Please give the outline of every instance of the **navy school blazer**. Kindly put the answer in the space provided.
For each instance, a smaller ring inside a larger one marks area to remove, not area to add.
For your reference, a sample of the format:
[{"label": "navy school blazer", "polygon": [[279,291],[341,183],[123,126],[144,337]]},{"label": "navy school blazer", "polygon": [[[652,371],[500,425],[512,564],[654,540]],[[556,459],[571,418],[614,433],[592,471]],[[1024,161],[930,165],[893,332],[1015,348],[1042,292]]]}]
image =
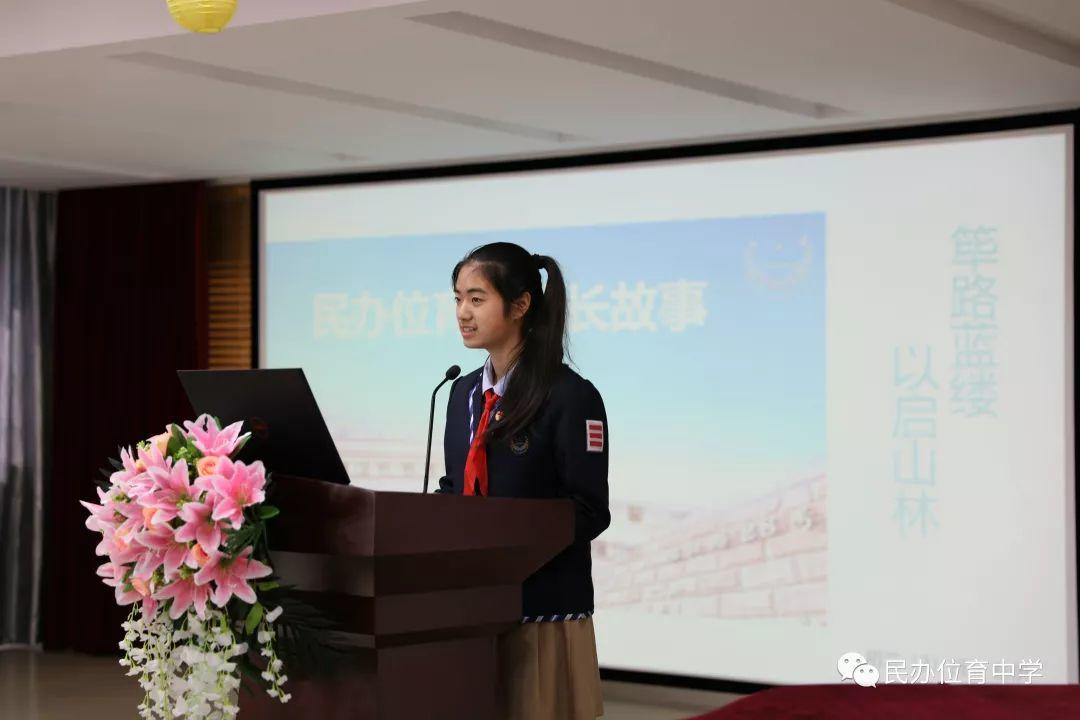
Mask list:
[{"label": "navy school blazer", "polygon": [[[548,396],[525,431],[510,442],[488,443],[487,454],[489,496],[498,497],[537,498],[569,498],[575,502],[575,535],[573,543],[532,575],[523,583],[523,618],[591,614],[594,608],[590,543],[610,525],[608,490],[609,441],[607,419],[602,398],[593,384],[564,364]],[[444,436],[446,471],[435,492],[461,494],[470,436],[469,393],[474,392],[472,428],[477,424],[484,406],[480,368],[453,381],[448,404]],[[603,422],[603,449],[590,448],[586,420]],[[488,428],[496,426],[492,417]]]}]

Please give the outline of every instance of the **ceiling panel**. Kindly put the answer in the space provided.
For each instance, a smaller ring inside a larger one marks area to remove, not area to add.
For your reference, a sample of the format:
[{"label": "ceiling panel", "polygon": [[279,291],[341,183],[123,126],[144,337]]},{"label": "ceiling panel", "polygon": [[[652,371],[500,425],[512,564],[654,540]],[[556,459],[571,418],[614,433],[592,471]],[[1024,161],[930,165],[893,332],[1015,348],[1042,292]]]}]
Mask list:
[{"label": "ceiling panel", "polygon": [[[529,157],[908,123],[1080,106],[1080,68],[1007,39],[1043,37],[1051,26],[1066,48],[1080,33],[1080,3],[1045,0],[652,0],[544,0],[428,0],[339,14],[232,27],[218,36],[175,34],[0,59],[0,156],[27,163],[0,165],[0,185],[31,181],[63,187],[85,182],[138,182],[142,178],[252,178]],[[1007,41],[933,15],[945,12],[960,19],[992,15]],[[816,116],[804,108],[837,108]]]}]

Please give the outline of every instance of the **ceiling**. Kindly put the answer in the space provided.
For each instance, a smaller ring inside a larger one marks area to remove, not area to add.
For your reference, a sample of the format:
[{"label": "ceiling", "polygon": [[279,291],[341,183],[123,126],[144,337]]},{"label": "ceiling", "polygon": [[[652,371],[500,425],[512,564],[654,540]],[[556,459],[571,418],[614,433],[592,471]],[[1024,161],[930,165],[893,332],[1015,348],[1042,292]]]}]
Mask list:
[{"label": "ceiling", "polygon": [[187,34],[172,23],[163,0],[108,0],[76,4],[68,0],[0,1],[0,185],[50,189],[202,178],[225,181],[559,155],[1002,115],[1080,107],[1080,2],[1073,0],[468,0],[241,0],[234,23],[220,35]]}]

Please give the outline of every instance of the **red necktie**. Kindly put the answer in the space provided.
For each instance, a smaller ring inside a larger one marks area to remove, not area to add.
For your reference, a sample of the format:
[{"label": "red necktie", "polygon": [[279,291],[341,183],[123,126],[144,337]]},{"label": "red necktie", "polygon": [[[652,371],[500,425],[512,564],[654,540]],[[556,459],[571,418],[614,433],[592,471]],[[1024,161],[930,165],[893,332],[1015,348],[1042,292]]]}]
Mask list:
[{"label": "red necktie", "polygon": [[[485,402],[484,409],[474,435],[467,457],[464,474],[464,495],[477,495],[488,496],[488,481],[486,448],[483,437],[488,425],[491,412],[500,396],[495,393],[493,389],[487,389],[484,394]],[[479,491],[475,490],[478,484]]]}]

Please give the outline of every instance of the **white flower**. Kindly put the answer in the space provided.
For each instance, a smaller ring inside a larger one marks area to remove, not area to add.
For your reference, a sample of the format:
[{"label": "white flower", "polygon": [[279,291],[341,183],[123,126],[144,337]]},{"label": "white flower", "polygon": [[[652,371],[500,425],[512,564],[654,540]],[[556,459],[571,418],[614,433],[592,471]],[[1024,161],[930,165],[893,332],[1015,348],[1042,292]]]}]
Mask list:
[{"label": "white flower", "polygon": [[200,621],[193,611],[182,617],[179,629],[173,629],[173,623],[164,612],[149,618],[141,616],[141,611],[133,609],[127,625],[121,665],[129,668],[129,674],[136,676],[145,695],[138,709],[140,717],[156,720],[166,720],[171,717],[186,717],[204,720],[233,720],[239,710],[229,694],[238,691],[240,684],[236,664],[228,659],[247,652],[247,644],[238,643],[225,610],[209,607],[204,621]]},{"label": "white flower", "polygon": [[283,610],[282,606],[277,606],[272,610],[264,616],[267,623],[273,623],[282,614]]}]

